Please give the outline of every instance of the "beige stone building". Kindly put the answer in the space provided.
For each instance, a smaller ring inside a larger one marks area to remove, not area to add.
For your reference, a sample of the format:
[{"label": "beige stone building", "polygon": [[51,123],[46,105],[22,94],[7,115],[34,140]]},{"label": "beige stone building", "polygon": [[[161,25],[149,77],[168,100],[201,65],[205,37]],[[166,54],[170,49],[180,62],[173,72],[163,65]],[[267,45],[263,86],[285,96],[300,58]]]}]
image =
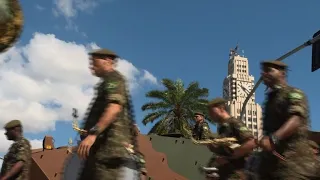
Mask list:
[{"label": "beige stone building", "polygon": [[[230,50],[228,66],[228,73],[226,77],[223,82],[223,97],[228,100],[229,110],[230,114],[236,118],[240,119],[240,115],[243,103],[250,92],[254,86],[254,77],[249,74],[249,67],[248,58],[242,56],[237,53],[237,47],[236,49]],[[255,95],[254,93],[248,102],[246,107],[246,111],[243,116],[242,120],[246,125],[252,132],[255,137],[262,137],[262,110],[260,105],[255,102]]]}]

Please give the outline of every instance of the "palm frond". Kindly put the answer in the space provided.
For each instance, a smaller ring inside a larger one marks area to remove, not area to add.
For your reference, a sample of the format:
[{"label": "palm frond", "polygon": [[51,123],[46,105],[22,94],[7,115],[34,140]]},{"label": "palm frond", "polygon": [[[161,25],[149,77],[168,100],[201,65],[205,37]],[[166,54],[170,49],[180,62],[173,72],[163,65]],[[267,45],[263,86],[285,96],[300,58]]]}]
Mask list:
[{"label": "palm frond", "polygon": [[146,93],[146,97],[153,98],[165,101],[168,99],[167,92],[158,90],[153,90],[151,91],[150,91]]},{"label": "palm frond", "polygon": [[166,89],[161,91],[159,90],[154,90],[146,93],[146,97],[153,98],[159,100],[158,102],[148,102],[141,107],[142,111],[151,110],[152,112],[146,115],[142,121],[144,125],[151,122],[157,121],[155,125],[151,128],[150,133],[162,134],[165,133],[175,133],[179,132],[185,137],[191,137],[192,128],[194,123],[193,118],[193,113],[196,111],[200,111],[207,115],[207,98],[209,91],[207,88],[200,88],[199,83],[197,82],[192,82],[185,88],[182,80],[178,78],[175,82],[169,79],[163,79],[162,82]]},{"label": "palm frond", "polygon": [[170,121],[169,119],[165,119],[165,118],[161,120],[156,123],[151,129],[148,134],[157,134],[159,135],[168,134],[169,130],[168,127],[170,127]]},{"label": "palm frond", "polygon": [[157,112],[153,112],[146,115],[142,121],[143,124],[145,125],[151,122],[151,123],[162,116],[163,116],[168,112],[166,111],[155,111]]},{"label": "palm frond", "polygon": [[175,82],[169,79],[165,78],[166,79],[162,79],[162,81],[161,81],[164,86],[169,90],[174,90],[176,88],[175,83]]},{"label": "palm frond", "polygon": [[145,104],[141,107],[142,111],[151,110],[160,110],[170,108],[171,105],[165,102],[150,102]]}]

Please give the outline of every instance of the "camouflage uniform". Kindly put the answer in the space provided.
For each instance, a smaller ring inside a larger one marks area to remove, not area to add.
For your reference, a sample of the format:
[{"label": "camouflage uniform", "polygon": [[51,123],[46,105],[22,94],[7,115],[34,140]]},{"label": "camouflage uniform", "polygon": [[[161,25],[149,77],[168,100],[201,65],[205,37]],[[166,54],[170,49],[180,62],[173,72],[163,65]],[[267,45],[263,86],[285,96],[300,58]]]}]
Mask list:
[{"label": "camouflage uniform", "polygon": [[[309,179],[316,178],[315,171],[317,171],[319,167],[318,163],[316,162],[308,141],[309,117],[309,109],[307,99],[303,92],[296,88],[285,85],[277,86],[267,93],[263,111],[263,130],[265,136],[270,136],[282,126],[291,116],[296,115],[301,117],[301,124],[296,132],[288,138],[277,143],[275,151],[285,157],[286,161],[281,160],[270,152],[264,151],[260,153],[260,160],[259,175],[260,179],[271,180],[269,179],[282,180],[288,180]],[[274,67],[281,66],[278,68],[284,68],[285,65],[280,63],[265,62],[261,65],[265,66],[270,64]]]},{"label": "camouflage uniform", "polygon": [[[239,144],[243,144],[244,143],[248,140],[254,138],[251,131],[248,129],[244,123],[240,121],[233,117],[231,117],[231,118],[222,123],[218,123],[217,133],[218,131],[219,138],[222,138],[233,137],[237,139]],[[215,163],[216,156],[214,155],[211,159],[209,163],[209,165],[213,166],[217,166],[219,170],[220,179],[222,180],[229,179],[229,180],[234,179],[242,179],[243,177],[243,173],[245,165],[245,157],[233,160],[226,164],[221,166]],[[223,147],[219,147],[216,153],[221,156],[229,156],[233,153],[232,152],[229,148]],[[217,98],[216,99],[210,102],[209,105],[211,107],[226,103],[227,102],[223,99]]]},{"label": "camouflage uniform", "polygon": [[[31,146],[28,140],[23,137],[19,137],[11,146],[8,153],[4,156],[4,158],[1,170],[0,177],[4,176],[7,172],[11,170],[12,168],[17,162],[22,161],[24,162],[24,165],[21,172],[20,172],[8,180],[25,180],[29,179],[29,174],[31,165],[32,155],[31,150]],[[17,126],[21,126],[21,125],[20,121],[14,120],[10,122],[5,126],[5,129],[9,129]]]},{"label": "camouflage uniform", "polygon": [[[203,121],[199,122],[196,123],[192,131],[192,135],[194,139],[199,140],[204,140],[209,138],[211,133],[210,132],[210,128],[207,122],[206,123],[204,119]],[[204,114],[198,112],[196,113],[195,114],[195,115],[199,115],[204,116]]]},{"label": "camouflage uniform", "polygon": [[145,163],[146,163],[145,160],[144,155],[140,152],[136,152],[135,156],[136,158],[137,163],[138,161],[138,169],[140,170],[141,174],[146,175],[147,175],[147,171]]},{"label": "camouflage uniform", "polygon": [[315,141],[309,140],[308,143],[309,141],[309,145],[310,145],[312,149],[319,149],[320,147],[319,146]]},{"label": "camouflage uniform", "polygon": [[[124,77],[116,71],[106,73],[104,77],[101,78],[102,81],[96,86],[96,98],[85,120],[84,127],[85,130],[90,130],[99,120],[108,104],[115,103],[122,105],[122,110],[113,122],[106,130],[100,134],[91,148],[90,153],[82,172],[80,180],[98,180],[102,179],[107,180],[112,180],[121,179],[122,175],[122,167],[127,166],[134,166],[134,163],[130,154],[125,148],[123,143],[135,144],[133,139],[134,137],[132,120],[129,116],[129,95],[126,88],[126,83]],[[106,55],[102,53],[98,54],[99,55]]]}]

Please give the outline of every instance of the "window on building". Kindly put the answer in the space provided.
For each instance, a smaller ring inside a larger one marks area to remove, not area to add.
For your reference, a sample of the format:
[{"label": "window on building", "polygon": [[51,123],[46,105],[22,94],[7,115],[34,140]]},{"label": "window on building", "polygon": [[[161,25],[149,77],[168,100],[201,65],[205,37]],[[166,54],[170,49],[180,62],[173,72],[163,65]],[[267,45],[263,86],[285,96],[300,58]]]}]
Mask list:
[{"label": "window on building", "polygon": [[249,109],[248,114],[251,115],[251,111]]},{"label": "window on building", "polygon": [[249,117],[248,120],[250,122],[252,122],[252,118]]},{"label": "window on building", "polygon": [[257,122],[257,118],[253,118],[253,122]]},{"label": "window on building", "polygon": [[258,133],[256,132],[254,132],[254,136],[258,136]]},{"label": "window on building", "polygon": [[252,125],[251,124],[247,126],[249,127],[247,128],[252,129]]},{"label": "window on building", "polygon": [[257,129],[257,125],[254,125],[254,128]]}]

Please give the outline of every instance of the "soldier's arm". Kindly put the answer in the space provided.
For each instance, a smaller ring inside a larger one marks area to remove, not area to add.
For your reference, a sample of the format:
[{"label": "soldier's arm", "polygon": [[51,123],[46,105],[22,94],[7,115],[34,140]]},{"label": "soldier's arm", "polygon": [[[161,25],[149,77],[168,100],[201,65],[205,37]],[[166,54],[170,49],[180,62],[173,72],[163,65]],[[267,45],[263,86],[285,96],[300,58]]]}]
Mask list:
[{"label": "soldier's arm", "polygon": [[192,130],[192,137],[195,138],[196,134],[195,129],[195,125]]},{"label": "soldier's arm", "polygon": [[15,158],[16,158],[16,162],[10,170],[4,175],[3,175],[2,179],[9,179],[14,176],[21,171],[21,170],[25,164],[26,161],[30,158],[28,153],[30,149],[30,145],[29,147],[26,143],[21,142],[23,143],[16,144],[15,149],[16,147],[17,152]]},{"label": "soldier's arm", "polygon": [[236,121],[232,123],[234,127],[235,133],[236,134],[239,136],[235,138],[239,139],[237,140],[242,143],[240,147],[236,148],[230,158],[231,159],[237,159],[246,155],[250,153],[256,146],[256,144],[253,136],[251,132],[245,125],[245,124],[240,121]]},{"label": "soldier's arm", "polygon": [[201,138],[204,139],[209,139],[211,135],[210,127],[209,127],[208,123],[204,122],[202,127],[203,129],[202,130],[202,134]]},{"label": "soldier's arm", "polygon": [[308,109],[307,99],[303,92],[295,89],[288,94],[288,100],[289,104],[288,108],[289,114],[290,115],[288,119],[274,134],[280,141],[289,137],[296,132],[299,127],[303,124],[303,121],[307,121]]},{"label": "soldier's arm", "polygon": [[141,180],[143,180],[147,178],[147,171],[145,163],[146,163],[145,160],[144,155],[139,152],[137,152],[137,155],[139,159],[139,168],[141,169],[139,169],[141,173]]},{"label": "soldier's arm", "polygon": [[103,114],[96,125],[99,127],[99,131],[102,132],[115,120],[119,112],[121,112],[123,106],[126,100],[125,99],[126,95],[125,84],[125,80],[119,77],[110,77],[106,82],[104,85],[103,89],[106,95],[106,99],[109,103],[105,109]]}]

